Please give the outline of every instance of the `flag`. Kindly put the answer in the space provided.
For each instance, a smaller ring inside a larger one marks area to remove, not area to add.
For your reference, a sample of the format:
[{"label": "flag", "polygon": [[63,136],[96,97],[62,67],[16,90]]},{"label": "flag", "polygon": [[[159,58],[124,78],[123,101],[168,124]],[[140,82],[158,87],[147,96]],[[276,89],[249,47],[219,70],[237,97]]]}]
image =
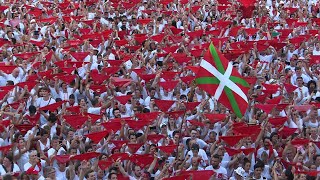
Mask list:
[{"label": "flag", "polygon": [[237,117],[241,118],[244,114],[248,106],[248,99],[246,95],[248,91],[250,86],[246,80],[240,75],[236,69],[233,69],[233,64],[226,59],[222,54],[222,53],[217,50],[216,49],[213,44],[210,44],[209,49],[205,54],[203,59],[200,64],[200,68],[196,76],[196,82],[199,87],[204,90],[215,98],[219,102],[235,113]]}]

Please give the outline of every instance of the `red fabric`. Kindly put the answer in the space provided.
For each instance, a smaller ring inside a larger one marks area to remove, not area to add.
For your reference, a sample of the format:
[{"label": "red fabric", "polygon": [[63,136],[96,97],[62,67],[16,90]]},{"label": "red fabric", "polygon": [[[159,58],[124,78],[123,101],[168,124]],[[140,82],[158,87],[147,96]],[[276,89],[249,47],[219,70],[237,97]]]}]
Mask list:
[{"label": "red fabric", "polygon": [[66,163],[70,161],[70,155],[56,155],[55,158],[59,163]]},{"label": "red fabric", "polygon": [[92,133],[86,135],[86,137],[90,138],[95,144],[97,144],[104,138],[109,134],[109,131],[105,130],[106,131],[103,131]]},{"label": "red fabric", "polygon": [[61,105],[65,103],[68,101],[60,101],[55,103],[39,108],[40,111],[43,111],[48,110],[52,112],[56,110],[60,107],[63,106]]},{"label": "red fabric", "polygon": [[81,154],[70,157],[70,160],[77,160],[81,161],[86,160],[90,160],[90,159],[98,157],[100,154],[101,153],[95,152],[89,152],[87,153]]},{"label": "red fabric", "polygon": [[128,143],[127,145],[129,149],[130,149],[132,154],[135,154],[143,144],[144,143],[138,144]]},{"label": "red fabric", "polygon": [[277,117],[273,118],[269,118],[269,120],[268,120],[270,124],[271,124],[276,127],[281,126],[288,120],[288,117]]},{"label": "red fabric", "polygon": [[99,160],[98,165],[101,170],[105,170],[109,168],[113,163],[113,161],[107,161],[109,160],[105,161],[103,160]]},{"label": "red fabric", "polygon": [[128,101],[129,100],[130,100],[132,96],[130,95],[125,95],[123,96],[115,96],[115,99],[121,103],[121,104],[125,105]]},{"label": "red fabric", "polygon": [[155,103],[159,108],[162,112],[167,112],[171,106],[176,102],[172,100],[155,100]]},{"label": "red fabric", "polygon": [[161,139],[165,137],[164,135],[160,134],[151,134],[147,136],[147,140],[152,141],[152,143],[157,144]]},{"label": "red fabric", "polygon": [[245,137],[246,136],[240,135],[236,136],[223,136],[219,137],[220,139],[224,141],[224,142],[230,146],[235,146],[239,141]]},{"label": "red fabric", "polygon": [[169,145],[167,146],[158,146],[158,150],[159,149],[163,152],[169,155],[169,154],[173,153],[176,148],[177,150],[177,145]]}]

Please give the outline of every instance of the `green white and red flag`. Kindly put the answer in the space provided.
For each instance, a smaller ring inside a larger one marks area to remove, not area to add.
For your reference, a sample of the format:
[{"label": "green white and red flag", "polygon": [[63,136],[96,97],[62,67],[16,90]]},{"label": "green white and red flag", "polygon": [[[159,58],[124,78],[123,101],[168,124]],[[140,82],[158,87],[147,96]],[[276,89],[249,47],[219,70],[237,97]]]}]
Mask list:
[{"label": "green white and red flag", "polygon": [[248,100],[247,95],[249,88],[249,83],[238,73],[237,69],[233,68],[233,63],[228,61],[223,55],[223,54],[216,49],[212,43],[211,44],[208,50],[205,54],[203,59],[200,64],[200,68],[196,76],[196,80],[197,86],[204,90],[227,108],[233,111],[237,117],[241,118],[244,114],[248,106]]}]

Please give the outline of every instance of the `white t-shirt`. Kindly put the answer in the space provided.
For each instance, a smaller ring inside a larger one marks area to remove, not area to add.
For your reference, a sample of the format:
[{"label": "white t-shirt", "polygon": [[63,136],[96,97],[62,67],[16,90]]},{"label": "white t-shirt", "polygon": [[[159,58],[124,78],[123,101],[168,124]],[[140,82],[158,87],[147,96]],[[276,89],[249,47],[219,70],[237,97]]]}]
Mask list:
[{"label": "white t-shirt", "polygon": [[204,169],[206,170],[213,170],[214,172],[214,176],[216,180],[228,179],[227,178],[227,170],[223,167],[220,166],[219,169],[213,169],[213,167],[211,166],[209,166]]},{"label": "white t-shirt", "polygon": [[60,168],[55,168],[56,172],[55,174],[56,178],[56,180],[63,180],[67,179],[66,174],[67,167],[65,171],[61,172],[59,169]]},{"label": "white t-shirt", "polygon": [[[19,172],[20,172],[20,169],[18,165],[14,163],[13,166],[12,172],[14,173]],[[7,173],[3,165],[0,165],[0,175],[2,176],[6,174]]]}]

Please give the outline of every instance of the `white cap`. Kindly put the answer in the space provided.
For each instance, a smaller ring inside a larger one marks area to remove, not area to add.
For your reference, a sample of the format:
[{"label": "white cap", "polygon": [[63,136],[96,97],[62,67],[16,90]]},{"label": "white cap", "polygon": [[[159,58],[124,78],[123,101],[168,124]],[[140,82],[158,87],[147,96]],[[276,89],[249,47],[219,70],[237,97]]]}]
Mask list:
[{"label": "white cap", "polygon": [[279,4],[284,4],[284,1],[280,1]]},{"label": "white cap", "polygon": [[31,23],[35,23],[36,22],[35,19],[33,19],[29,22]]},{"label": "white cap", "polygon": [[244,177],[245,171],[242,167],[239,167],[235,170],[234,170],[236,174],[242,177]]},{"label": "white cap", "polygon": [[161,123],[160,126],[161,129],[162,127],[168,125],[165,123]]}]

